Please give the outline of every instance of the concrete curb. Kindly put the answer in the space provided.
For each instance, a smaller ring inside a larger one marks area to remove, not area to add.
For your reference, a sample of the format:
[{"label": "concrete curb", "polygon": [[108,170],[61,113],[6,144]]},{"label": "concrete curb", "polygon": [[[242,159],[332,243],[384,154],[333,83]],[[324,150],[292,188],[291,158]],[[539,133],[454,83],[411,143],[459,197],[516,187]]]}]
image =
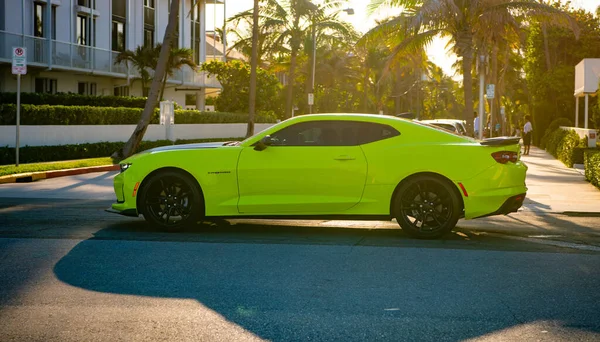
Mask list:
[{"label": "concrete curb", "polygon": [[121,167],[118,165],[107,165],[103,166],[97,166],[60,170],[56,170],[36,172],[24,173],[4,176],[0,176],[0,184],[23,182],[31,182],[43,179],[53,178],[76,175],[97,172],[118,171]]}]

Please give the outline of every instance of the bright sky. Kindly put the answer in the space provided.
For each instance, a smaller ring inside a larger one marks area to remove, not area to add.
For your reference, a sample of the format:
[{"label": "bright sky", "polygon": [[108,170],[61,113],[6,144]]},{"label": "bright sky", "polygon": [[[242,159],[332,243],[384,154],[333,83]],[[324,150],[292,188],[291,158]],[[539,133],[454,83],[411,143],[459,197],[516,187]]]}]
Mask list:
[{"label": "bright sky", "polygon": [[[371,2],[368,0],[348,0],[348,7],[354,9],[354,15],[343,14],[342,19],[345,18],[354,25],[357,30],[364,33],[374,26],[376,18],[383,18],[392,15],[397,14],[398,10],[379,11],[368,17],[366,11],[367,5]],[[439,39],[431,44],[427,50],[430,60],[440,66],[448,75],[453,76],[452,64],[456,61],[456,57],[452,54],[447,54],[445,48],[446,42]],[[226,0],[226,15],[229,17],[253,7],[253,0]],[[582,8],[594,13],[597,7],[600,6],[600,0],[571,0],[572,6]],[[216,16],[208,16],[207,21],[207,30],[212,29],[215,17],[217,24],[222,25],[223,19],[223,10],[222,5],[217,5],[217,11]],[[207,5],[207,13],[213,13],[213,5]],[[318,4],[320,0],[313,0],[313,2]],[[210,4],[210,0],[206,1]],[[565,0],[560,1],[567,2]]]}]

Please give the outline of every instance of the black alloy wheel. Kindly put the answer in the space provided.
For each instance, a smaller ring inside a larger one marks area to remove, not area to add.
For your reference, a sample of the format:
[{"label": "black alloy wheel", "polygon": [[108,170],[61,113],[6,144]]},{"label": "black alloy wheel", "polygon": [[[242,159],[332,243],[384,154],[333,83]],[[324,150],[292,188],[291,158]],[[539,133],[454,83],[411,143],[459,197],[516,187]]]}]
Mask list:
[{"label": "black alloy wheel", "polygon": [[201,217],[203,210],[202,196],[198,187],[194,180],[189,176],[180,172],[166,171],[151,176],[141,190],[139,202],[140,210],[146,220],[150,223],[164,230],[171,231],[178,231],[187,225],[194,223]]},{"label": "black alloy wheel", "polygon": [[420,238],[438,238],[450,232],[456,225],[462,211],[460,197],[449,182],[434,176],[419,176],[409,180],[400,186],[395,197],[393,210],[396,218],[401,228],[408,234],[413,237]]}]

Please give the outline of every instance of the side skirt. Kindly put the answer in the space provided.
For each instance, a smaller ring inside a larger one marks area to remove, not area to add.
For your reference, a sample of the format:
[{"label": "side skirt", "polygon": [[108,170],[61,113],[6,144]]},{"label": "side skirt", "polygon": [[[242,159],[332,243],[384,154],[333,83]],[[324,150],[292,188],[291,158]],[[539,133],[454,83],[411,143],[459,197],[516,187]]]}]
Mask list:
[{"label": "side skirt", "polygon": [[391,221],[392,217],[389,215],[242,215],[238,216],[207,216],[206,219],[255,219],[278,220],[337,220],[360,221]]}]

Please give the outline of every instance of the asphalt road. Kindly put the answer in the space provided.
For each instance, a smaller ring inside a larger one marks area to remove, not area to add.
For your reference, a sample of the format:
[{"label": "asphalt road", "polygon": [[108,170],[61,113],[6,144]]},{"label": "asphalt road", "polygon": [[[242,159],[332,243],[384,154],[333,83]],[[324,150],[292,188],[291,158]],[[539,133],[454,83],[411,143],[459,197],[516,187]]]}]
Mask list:
[{"label": "asphalt road", "polygon": [[0,198],[0,341],[108,341],[159,340],[222,341],[261,340],[289,341],[326,340],[448,341],[467,340],[500,341],[532,340],[539,341],[599,341],[600,334],[600,252],[503,238],[480,230],[459,229],[443,240],[421,241],[410,239],[389,223],[333,222],[329,221],[293,222],[252,220],[209,223],[173,235],[149,229],[144,221],[105,213],[112,200],[104,199]]}]

